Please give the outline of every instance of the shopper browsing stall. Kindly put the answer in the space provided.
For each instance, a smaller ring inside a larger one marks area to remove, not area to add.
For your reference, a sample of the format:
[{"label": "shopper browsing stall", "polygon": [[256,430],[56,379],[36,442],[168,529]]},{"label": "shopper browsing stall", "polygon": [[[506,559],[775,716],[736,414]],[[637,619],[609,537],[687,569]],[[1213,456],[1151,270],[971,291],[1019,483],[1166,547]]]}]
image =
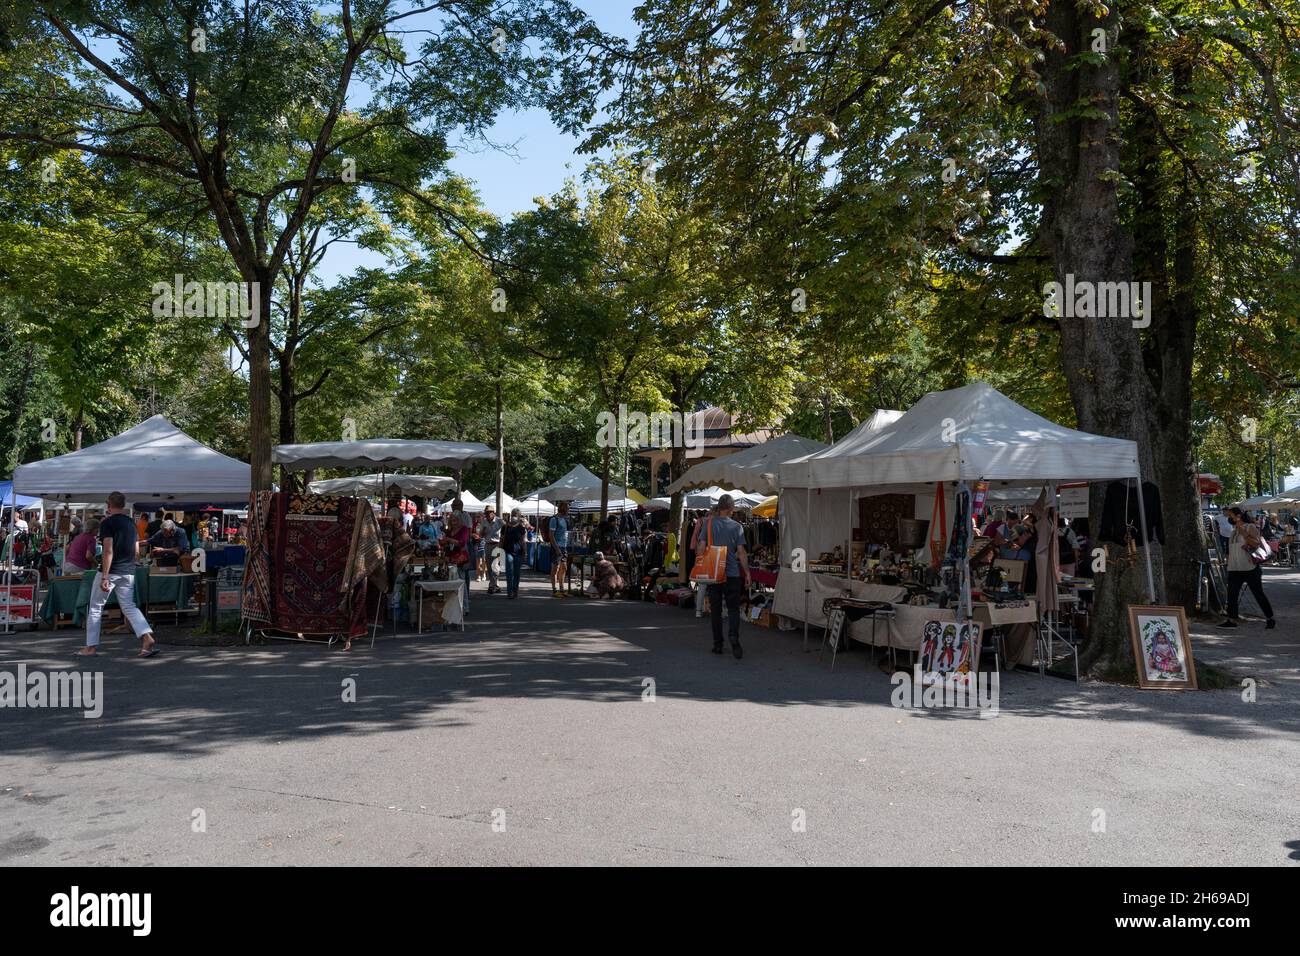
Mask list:
[{"label": "shopper browsing stall", "polygon": [[442,540],[449,562],[456,567],[457,573],[463,582],[463,613],[468,617],[470,591],[474,568],[470,530],[454,512],[447,518],[446,531]]},{"label": "shopper browsing stall", "polygon": [[506,590],[508,599],[518,598],[520,574],[523,562],[527,538],[532,530],[527,521],[522,517],[520,509],[516,508],[512,510],[509,522],[502,531],[502,546],[505,558]]},{"label": "shopper browsing stall", "polygon": [[1248,587],[1266,618],[1266,630],[1276,627],[1272,606],[1262,588],[1261,550],[1264,546],[1263,536],[1258,528],[1241,508],[1235,507],[1229,509],[1229,516],[1235,528],[1229,543],[1227,558],[1227,604],[1226,617],[1219,627],[1238,627],[1238,606],[1240,591],[1243,585]]},{"label": "shopper browsing stall", "polygon": [[94,567],[97,548],[97,539],[100,523],[99,519],[91,518],[85,524],[82,531],[73,538],[64,553],[63,572],[68,575],[79,575]]},{"label": "shopper browsing stall", "polygon": [[724,546],[727,550],[725,564],[725,582],[708,584],[708,590],[713,640],[712,653],[723,653],[722,609],[724,600],[728,611],[728,636],[734,658],[743,658],[743,651],[739,638],[741,588],[750,586],[750,576],[742,526],[733,519],[734,503],[732,495],[724,494],[718,501],[716,515],[703,519],[698,539],[700,549]]},{"label": "shopper browsing stall", "polygon": [[479,532],[486,554],[488,589],[489,594],[499,593],[501,589],[498,584],[498,573],[495,561],[495,552],[501,545],[501,539],[504,523],[501,518],[496,515],[495,510],[492,506],[487,506],[484,510],[483,518],[480,523]]}]

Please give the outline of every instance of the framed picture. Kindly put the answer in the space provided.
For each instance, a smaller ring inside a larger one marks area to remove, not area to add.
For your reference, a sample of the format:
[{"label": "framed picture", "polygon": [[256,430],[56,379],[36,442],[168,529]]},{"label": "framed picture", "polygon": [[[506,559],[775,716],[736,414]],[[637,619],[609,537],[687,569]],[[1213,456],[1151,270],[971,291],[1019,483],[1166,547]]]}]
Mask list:
[{"label": "framed picture", "polygon": [[1196,677],[1185,615],[1181,607],[1145,606],[1130,606],[1129,612],[1131,632],[1140,688],[1197,689]]}]

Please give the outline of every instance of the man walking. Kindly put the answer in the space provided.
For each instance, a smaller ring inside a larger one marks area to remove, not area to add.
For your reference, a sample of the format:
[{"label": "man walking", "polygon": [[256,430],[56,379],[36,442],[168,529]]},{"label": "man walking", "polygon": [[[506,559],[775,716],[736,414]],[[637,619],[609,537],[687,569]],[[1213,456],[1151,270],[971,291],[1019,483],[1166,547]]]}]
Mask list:
[{"label": "man walking", "polygon": [[730,494],[724,494],[718,501],[716,515],[703,519],[697,540],[699,549],[722,546],[727,548],[725,582],[708,584],[708,592],[713,640],[712,653],[723,654],[722,609],[724,599],[728,614],[728,637],[734,658],[739,659],[744,655],[739,638],[740,614],[740,600],[743,586],[747,588],[750,584],[750,575],[742,525],[733,520],[734,500]]},{"label": "man walking", "polygon": [[565,597],[564,579],[567,573],[569,538],[573,525],[568,513],[569,507],[568,502],[559,502],[556,515],[548,519],[548,527],[551,551],[551,578],[554,597]]},{"label": "man walking", "polygon": [[100,525],[99,536],[103,546],[101,569],[95,576],[88,612],[86,646],[80,653],[84,656],[92,656],[97,652],[104,606],[111,592],[116,591],[119,605],[126,620],[142,645],[138,656],[144,658],[156,656],[158,649],[149,624],[134,602],[133,592],[138,542],[136,527],[125,512],[125,495],[113,491],[107,498],[107,515]]},{"label": "man walking", "polygon": [[498,584],[498,567],[495,552],[501,545],[501,539],[504,522],[495,513],[495,509],[490,505],[485,507],[482,521],[480,525],[480,533],[485,545],[489,594],[499,593],[501,589]]}]

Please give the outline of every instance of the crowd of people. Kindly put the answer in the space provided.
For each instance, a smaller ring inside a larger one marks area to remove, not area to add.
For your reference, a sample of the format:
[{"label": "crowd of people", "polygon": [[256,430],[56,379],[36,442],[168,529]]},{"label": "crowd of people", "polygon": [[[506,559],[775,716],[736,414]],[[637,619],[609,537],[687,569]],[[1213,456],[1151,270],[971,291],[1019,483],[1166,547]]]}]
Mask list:
[{"label": "crowd of people", "polygon": [[[518,507],[501,517],[490,504],[480,514],[468,515],[458,496],[443,513],[420,514],[390,501],[386,519],[411,539],[417,552],[445,559],[463,585],[463,611],[469,615],[472,582],[486,583],[486,592],[517,599],[523,566],[539,567],[541,549],[548,549],[552,596],[569,597],[570,557],[576,547],[590,555],[592,595],[601,598],[632,596],[646,574],[663,573],[675,548],[643,511],[583,522],[570,513],[568,502],[559,502],[555,515],[531,521]],[[216,519],[197,514],[184,526],[161,514],[128,515],[123,495],[110,495],[103,513],[82,519],[74,515],[60,537],[57,521],[19,514],[5,517],[6,553],[23,565],[54,568],[55,543],[64,540],[60,571],[67,576],[96,571],[94,594],[88,614],[85,655],[96,653],[103,607],[110,593],[116,592],[127,622],[140,639],[142,657],[158,653],[149,626],[133,602],[134,570],[142,548],[147,548],[158,567],[175,567],[194,542],[204,544],[220,533]],[[739,640],[740,602],[752,580],[745,528],[734,519],[734,500],[726,494],[712,510],[692,518],[682,556],[690,569],[711,549],[725,549],[725,574],[697,590],[709,603],[714,653],[724,652],[723,608],[729,618],[726,639],[737,659],[744,655]],[[1284,536],[1296,533],[1300,517],[1249,513],[1236,506],[1214,516],[1214,531],[1225,562],[1227,587],[1224,627],[1238,627],[1240,591],[1248,587],[1265,615],[1267,629],[1275,627],[1273,609],[1263,589],[1261,566]],[[1043,533],[1036,515],[1007,508],[973,531],[988,540],[972,560],[975,567],[990,567],[997,558],[1025,560],[1029,576],[1022,588],[1031,594],[1039,536]],[[1051,531],[1063,577],[1086,572],[1090,541],[1086,518],[1073,521],[1058,516]]]}]

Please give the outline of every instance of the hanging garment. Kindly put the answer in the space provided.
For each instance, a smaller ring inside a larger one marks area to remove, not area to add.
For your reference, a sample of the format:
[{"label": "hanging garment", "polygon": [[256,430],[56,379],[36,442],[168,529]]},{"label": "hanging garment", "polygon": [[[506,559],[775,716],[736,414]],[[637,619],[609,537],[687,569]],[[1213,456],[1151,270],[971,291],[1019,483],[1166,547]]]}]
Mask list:
[{"label": "hanging garment", "polygon": [[1055,532],[1057,522],[1055,506],[1049,503],[1048,490],[1045,486],[1029,512],[1035,516],[1037,529],[1033,565],[1036,572],[1036,580],[1032,582],[1040,616],[1046,612],[1059,611],[1058,588],[1059,559]]},{"label": "hanging garment", "polygon": [[1129,481],[1114,481],[1107,486],[1097,540],[1122,544],[1129,534],[1140,547],[1146,539],[1165,544],[1165,536],[1159,488],[1151,482],[1142,482],[1143,504],[1147,517],[1148,533],[1144,538],[1140,530],[1140,512],[1136,487]]},{"label": "hanging garment", "polygon": [[958,492],[955,501],[955,510],[953,518],[951,543],[947,557],[959,566],[967,555],[969,550],[969,539],[971,530],[970,511],[971,493],[967,490]]},{"label": "hanging garment", "polygon": [[932,569],[938,569],[941,565],[947,549],[946,506],[945,490],[942,482],[936,483],[935,500],[931,523],[930,554],[930,565]]}]

